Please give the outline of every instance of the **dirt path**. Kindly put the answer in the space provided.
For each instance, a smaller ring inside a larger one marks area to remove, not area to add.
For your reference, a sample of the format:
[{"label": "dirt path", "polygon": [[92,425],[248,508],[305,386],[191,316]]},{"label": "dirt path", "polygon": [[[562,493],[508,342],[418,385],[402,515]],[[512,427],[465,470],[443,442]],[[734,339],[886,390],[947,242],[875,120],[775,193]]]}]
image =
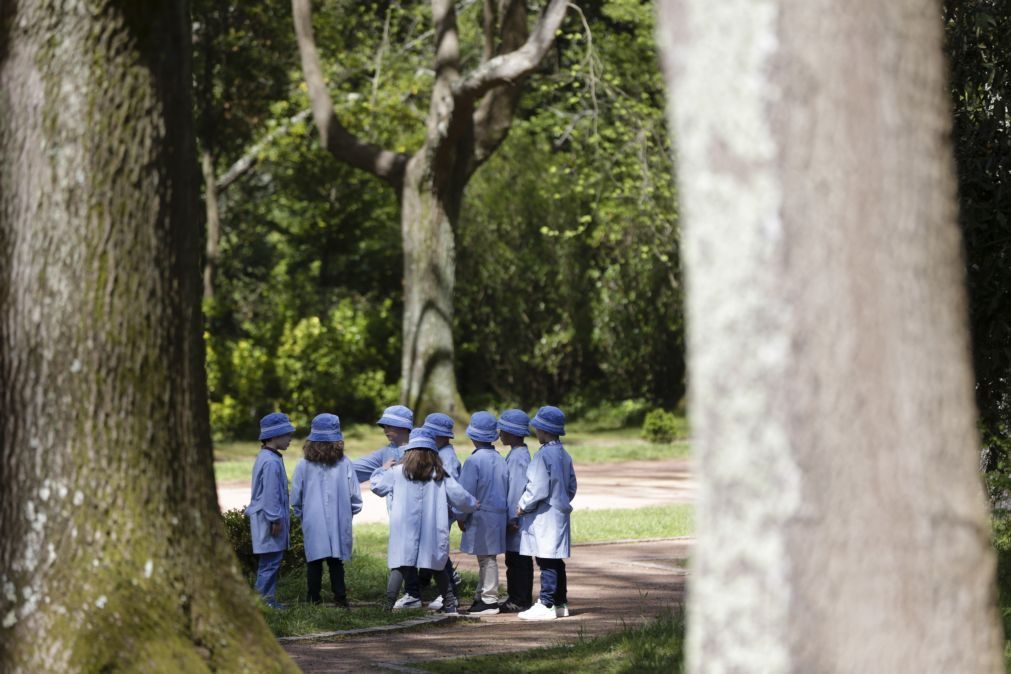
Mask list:
[{"label": "dirt path", "polygon": [[[290,644],[284,647],[304,672],[374,672],[409,671],[410,664],[428,660],[524,650],[595,636],[619,629],[625,624],[639,623],[667,608],[681,604],[684,590],[684,564],[692,545],[692,538],[639,543],[576,545],[568,564],[570,618],[528,624],[511,615],[446,621],[414,631],[350,637],[328,642]],[[457,554],[452,558],[464,568],[476,571],[475,557]],[[500,573],[504,583],[504,565],[500,557]],[[463,598],[467,606],[470,598]]]},{"label": "dirt path", "polygon": [[[575,509],[634,508],[673,503],[686,503],[694,500],[695,482],[691,474],[690,461],[686,459],[656,461],[635,461],[620,463],[591,463],[577,464],[578,492],[573,504]],[[250,490],[248,481],[218,484],[218,499],[222,510],[244,507],[248,503]],[[363,484],[363,510],[355,519],[355,523],[387,521],[385,501],[368,493],[368,485]]]}]

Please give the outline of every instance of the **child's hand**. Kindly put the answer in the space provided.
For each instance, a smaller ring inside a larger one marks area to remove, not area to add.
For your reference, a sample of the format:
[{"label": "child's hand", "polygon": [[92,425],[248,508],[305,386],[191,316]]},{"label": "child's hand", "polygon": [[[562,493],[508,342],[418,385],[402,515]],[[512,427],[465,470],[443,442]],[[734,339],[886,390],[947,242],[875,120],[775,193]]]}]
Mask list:
[{"label": "child's hand", "polygon": [[524,513],[524,511],[520,508],[518,507],[516,511],[516,516],[517,518],[521,517]]},{"label": "child's hand", "polygon": [[396,460],[391,458],[384,462],[383,466],[382,466],[384,470],[388,470],[393,467],[396,463]]},{"label": "child's hand", "polygon": [[509,522],[507,525],[507,531],[510,533],[514,533],[520,530],[519,524],[514,522]]},{"label": "child's hand", "polygon": [[457,523],[459,528],[462,533],[466,530],[466,526],[463,520],[458,520]]},{"label": "child's hand", "polygon": [[280,536],[281,532],[281,523],[282,522],[278,521],[271,524],[271,537],[276,537]]}]

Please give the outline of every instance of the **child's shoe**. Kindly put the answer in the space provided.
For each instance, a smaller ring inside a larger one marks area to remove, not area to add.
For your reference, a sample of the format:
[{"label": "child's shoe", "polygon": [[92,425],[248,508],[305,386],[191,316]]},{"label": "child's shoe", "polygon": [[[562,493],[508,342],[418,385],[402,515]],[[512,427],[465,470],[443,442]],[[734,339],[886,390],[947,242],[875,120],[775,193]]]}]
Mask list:
[{"label": "child's shoe", "polygon": [[335,598],[335,603],[336,607],[346,609],[350,609],[349,603],[346,597]]},{"label": "child's shoe", "polygon": [[486,603],[480,600],[474,602],[468,610],[468,615],[495,615],[499,613],[499,606],[495,603]]},{"label": "child's shoe", "polygon": [[517,604],[511,601],[507,601],[499,605],[499,609],[501,613],[519,613],[525,610],[530,607],[524,607]]},{"label": "child's shoe", "polygon": [[427,608],[432,611],[438,611],[442,609],[444,604],[444,600],[442,595],[438,595],[434,600],[430,602]]},{"label": "child's shoe", "polygon": [[438,611],[438,613],[450,616],[459,617],[460,615],[457,606],[454,604],[447,604]]},{"label": "child's shoe", "polygon": [[518,614],[520,620],[537,621],[554,620],[557,616],[555,609],[552,607],[548,607],[538,601],[529,609]]},{"label": "child's shoe", "polygon": [[408,594],[404,594],[393,605],[393,610],[410,609],[421,608],[421,599]]},{"label": "child's shoe", "polygon": [[556,617],[561,618],[570,616],[569,610],[567,604],[557,604],[555,607]]}]

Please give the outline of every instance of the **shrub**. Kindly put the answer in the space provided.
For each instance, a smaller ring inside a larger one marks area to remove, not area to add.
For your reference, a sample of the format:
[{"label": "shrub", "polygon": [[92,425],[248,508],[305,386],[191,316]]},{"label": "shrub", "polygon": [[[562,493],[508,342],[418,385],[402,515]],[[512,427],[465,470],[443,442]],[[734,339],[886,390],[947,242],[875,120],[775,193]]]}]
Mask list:
[{"label": "shrub", "polygon": [[[255,576],[257,568],[257,561],[252,549],[252,542],[249,519],[243,509],[232,509],[222,513],[223,518],[229,543],[233,549],[238,560],[241,571],[247,579],[252,580]],[[302,568],[305,564],[304,543],[300,522],[292,513],[290,532],[291,546],[286,552],[282,561],[281,571],[285,573],[289,571]]]},{"label": "shrub", "polygon": [[664,443],[669,443],[686,435],[686,424],[684,419],[662,409],[654,409],[647,414],[643,425],[643,436],[651,442]]}]

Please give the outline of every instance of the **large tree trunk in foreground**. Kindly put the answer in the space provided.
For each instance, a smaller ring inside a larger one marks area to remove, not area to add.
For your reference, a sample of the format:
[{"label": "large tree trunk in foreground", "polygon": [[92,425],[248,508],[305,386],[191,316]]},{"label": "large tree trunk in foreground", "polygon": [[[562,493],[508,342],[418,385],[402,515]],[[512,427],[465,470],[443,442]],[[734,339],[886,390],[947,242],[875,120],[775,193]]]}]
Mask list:
[{"label": "large tree trunk in foreground", "polygon": [[691,671],[819,672],[1001,672],[1001,636],[994,607],[994,568],[984,496],[976,469],[977,446],[964,279],[956,217],[940,7],[931,0],[838,3],[831,0],[664,0],[660,27],[680,155],[679,172],[684,205],[692,414],[700,484],[689,616],[689,658]]},{"label": "large tree trunk in foreground", "polygon": [[76,4],[55,11],[48,3],[21,1],[0,11],[0,480],[0,620],[0,670],[13,672],[137,670],[155,672],[294,670],[265,625],[224,541],[213,481],[201,340],[198,187],[191,118],[188,11],[185,1]]}]

